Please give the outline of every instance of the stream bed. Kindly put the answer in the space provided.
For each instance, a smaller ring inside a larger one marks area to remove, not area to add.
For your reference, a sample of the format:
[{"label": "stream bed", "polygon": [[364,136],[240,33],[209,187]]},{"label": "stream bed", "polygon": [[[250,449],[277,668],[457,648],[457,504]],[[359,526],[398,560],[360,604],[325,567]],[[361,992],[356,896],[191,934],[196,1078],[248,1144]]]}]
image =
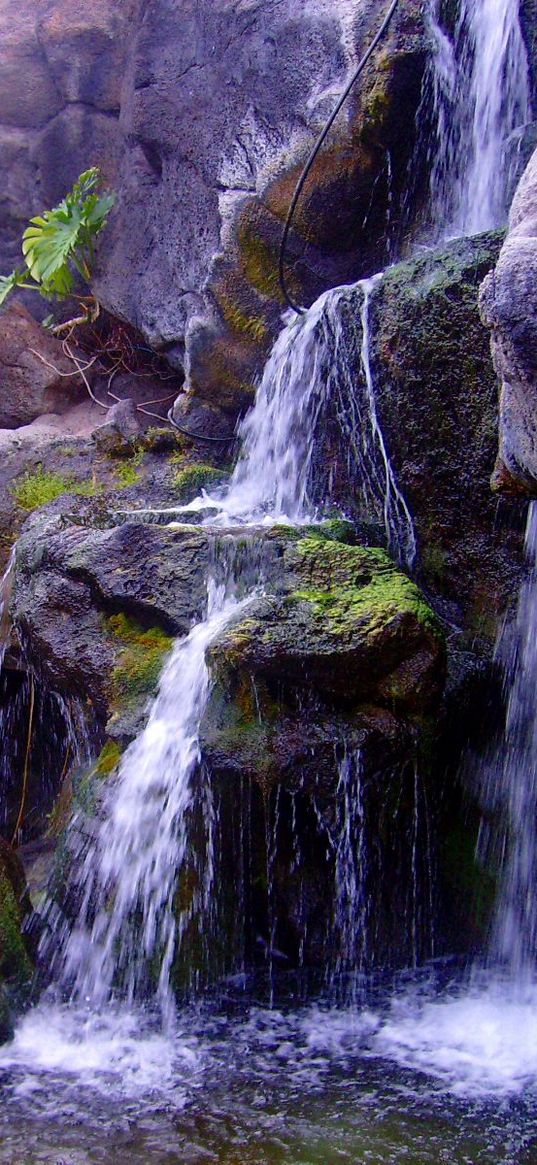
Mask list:
[{"label": "stream bed", "polygon": [[360,988],[361,1002],[335,1008],[322,998],[298,1001],[303,987],[294,980],[271,1006],[266,987],[248,991],[236,980],[218,999],[186,1007],[178,1013],[174,1031],[164,1036],[148,1014],[105,1007],[101,1012],[44,1001],[27,1013],[13,1041],[0,1054],[0,1162],[4,1165],[116,1165],[121,1162],[173,1165],[334,1165],[338,1162],[475,1165],[532,1165],[537,1159],[537,993],[534,987],[515,993],[499,980],[461,980],[460,974],[439,963],[419,972]]}]

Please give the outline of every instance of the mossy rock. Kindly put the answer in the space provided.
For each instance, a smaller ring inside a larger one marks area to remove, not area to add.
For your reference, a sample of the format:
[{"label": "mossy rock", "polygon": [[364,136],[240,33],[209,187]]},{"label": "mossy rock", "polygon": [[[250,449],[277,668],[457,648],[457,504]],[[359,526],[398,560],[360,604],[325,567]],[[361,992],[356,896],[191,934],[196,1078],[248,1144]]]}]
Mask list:
[{"label": "mossy rock", "polygon": [[175,475],[174,483],[179,501],[187,503],[191,501],[200,494],[203,489],[207,490],[223,484],[229,477],[229,473],[225,470],[204,464],[189,465],[181,470]]},{"label": "mossy rock", "polygon": [[420,714],[428,711],[440,699],[445,673],[445,647],[441,626],[416,585],[394,565],[382,549],[345,545],[310,532],[303,538],[283,544],[282,594],[260,598],[243,618],[231,625],[209,652],[220,677],[246,670],[252,675],[277,678],[280,682],[308,686],[341,704],[355,704],[367,701]]},{"label": "mossy rock", "polygon": [[35,471],[27,471],[19,476],[12,485],[11,490],[14,500],[20,508],[29,512],[48,504],[64,494],[73,494],[88,497],[94,496],[100,492],[101,487],[92,480],[79,481],[71,477],[51,470],[47,470],[40,464]]},{"label": "mossy rock", "polygon": [[15,853],[5,841],[0,840],[0,1043],[12,1035],[11,1002],[21,1003],[29,990],[33,972],[33,965],[28,945],[22,932],[23,922],[31,907],[27,892],[24,873]]},{"label": "mossy rock", "polygon": [[119,642],[120,650],[118,661],[112,672],[111,683],[112,705],[115,711],[124,711],[139,705],[155,692],[165,659],[173,644],[173,639],[159,625],[144,629],[140,624],[123,613],[110,617],[107,621],[107,627],[112,636]]}]

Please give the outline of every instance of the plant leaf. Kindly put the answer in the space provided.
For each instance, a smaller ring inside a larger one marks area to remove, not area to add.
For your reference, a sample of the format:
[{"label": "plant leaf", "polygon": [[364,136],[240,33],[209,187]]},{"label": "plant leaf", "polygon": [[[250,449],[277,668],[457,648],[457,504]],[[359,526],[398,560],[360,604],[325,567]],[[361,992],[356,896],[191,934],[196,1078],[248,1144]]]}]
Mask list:
[{"label": "plant leaf", "polygon": [[16,287],[24,286],[28,277],[28,272],[16,268],[9,276],[0,276],[0,306],[4,303],[7,298]]},{"label": "plant leaf", "polygon": [[82,218],[84,223],[92,235],[98,233],[104,224],[115,202],[115,195],[108,193],[99,197],[95,195],[90,196],[85,202],[82,213]]},{"label": "plant leaf", "polygon": [[30,220],[31,225],[24,231],[22,245],[23,253],[27,264],[34,278],[44,283],[49,282],[61,269],[76,248],[81,225],[80,211],[73,207],[69,214],[59,209],[51,211]]}]

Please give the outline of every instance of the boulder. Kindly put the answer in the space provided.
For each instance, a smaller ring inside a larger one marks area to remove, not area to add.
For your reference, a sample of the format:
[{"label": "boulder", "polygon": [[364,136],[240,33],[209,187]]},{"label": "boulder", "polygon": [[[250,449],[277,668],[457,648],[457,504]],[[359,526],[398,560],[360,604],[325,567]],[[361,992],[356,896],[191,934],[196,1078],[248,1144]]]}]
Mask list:
[{"label": "boulder", "polygon": [[112,406],[106,416],[106,421],[95,429],[93,433],[93,439],[98,449],[103,453],[117,456],[131,451],[142,432],[142,428],[134,402],[130,399],[124,399]]},{"label": "boulder", "polygon": [[[498,414],[496,377],[490,356],[488,334],[479,317],[478,298],[479,284],[498,256],[503,236],[496,233],[450,243],[425,255],[391,267],[372,291],[369,310],[372,372],[377,413],[395,478],[411,512],[416,536],[418,578],[451,623],[464,632],[467,646],[491,656],[499,620],[517,590],[523,567],[524,507],[501,503],[491,495],[489,481],[496,453]],[[368,407],[360,368],[355,378],[357,415]],[[357,290],[356,312],[362,301]]]},{"label": "boulder", "polygon": [[518,186],[510,212],[508,233],[494,270],[488,274],[482,285],[480,300],[483,319],[491,330],[491,346],[494,363],[500,383],[500,412],[499,451],[492,482],[496,490],[510,494],[537,495],[537,149],[533,154]]},{"label": "boulder", "polygon": [[73,365],[63,355],[60,342],[48,334],[31,316],[24,306],[13,302],[0,314],[0,427],[12,428],[29,423],[42,413],[62,413],[81,397],[81,389],[76,376],[70,379],[65,375],[74,371]]},{"label": "boulder", "polygon": [[372,702],[399,712],[423,714],[437,703],[443,686],[443,639],[440,627],[411,579],[396,569],[384,550],[347,545],[313,536],[301,538],[285,547],[281,563],[286,593],[259,599],[240,622],[231,626],[210,651],[210,658],[218,671],[244,671],[253,677],[308,688],[341,706]]},{"label": "boulder", "polygon": [[[141,655],[159,647],[158,632],[163,631],[161,658],[170,645],[166,633],[185,634],[194,620],[202,614],[206,600],[204,567],[208,558],[208,538],[189,527],[178,529],[132,522],[107,530],[80,527],[44,511],[31,519],[18,543],[13,616],[29,651],[29,660],[52,688],[62,694],[90,698],[100,721],[129,702],[129,677],[122,674],[125,652],[136,640]],[[142,704],[155,687],[159,673],[150,667],[146,683],[140,681],[138,695]],[[133,689],[136,695],[136,667],[129,659]],[[128,622],[116,622],[120,612]]]}]

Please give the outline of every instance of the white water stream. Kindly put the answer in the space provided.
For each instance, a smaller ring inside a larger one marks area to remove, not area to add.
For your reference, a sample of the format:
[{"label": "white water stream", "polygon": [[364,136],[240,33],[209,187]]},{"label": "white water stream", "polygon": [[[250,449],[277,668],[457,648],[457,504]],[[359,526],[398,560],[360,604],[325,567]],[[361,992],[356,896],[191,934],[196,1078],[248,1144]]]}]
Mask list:
[{"label": "white water stream", "polygon": [[440,0],[431,0],[428,16],[433,49],[429,74],[435,123],[435,140],[431,151],[430,216],[436,237],[448,238],[475,234],[501,225],[506,221],[508,193],[512,193],[512,176],[506,163],[506,152],[511,134],[531,120],[531,109],[527,55],[520,25],[519,0],[462,0],[453,38],[442,24]]}]

